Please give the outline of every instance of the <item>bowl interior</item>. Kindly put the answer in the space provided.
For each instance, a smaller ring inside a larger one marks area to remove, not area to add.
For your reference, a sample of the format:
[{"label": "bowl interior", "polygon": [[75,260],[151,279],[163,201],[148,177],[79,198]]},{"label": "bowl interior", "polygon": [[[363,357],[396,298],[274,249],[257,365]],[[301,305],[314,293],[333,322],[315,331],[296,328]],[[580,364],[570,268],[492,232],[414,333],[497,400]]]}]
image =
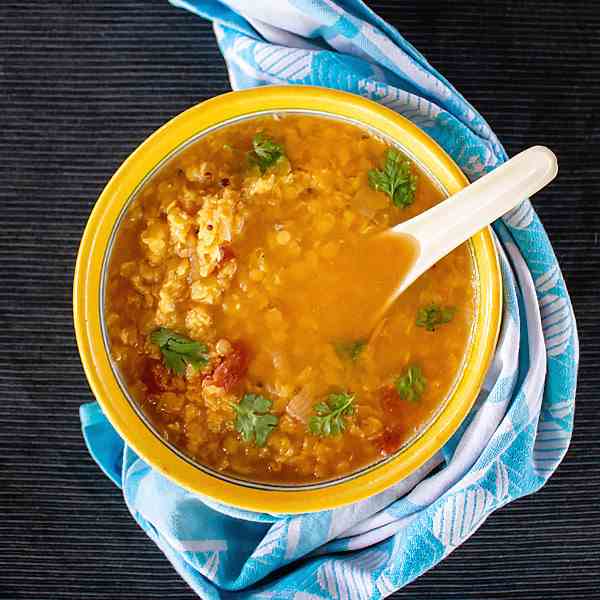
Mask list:
[{"label": "bowl interior", "polygon": [[[142,180],[137,188],[125,203],[115,224],[103,258],[102,277],[98,301],[101,308],[100,314],[104,347],[106,352],[111,355],[108,331],[105,319],[105,302],[109,265],[115,240],[122,222],[132,204],[147,183],[170,161],[200,139],[216,131],[230,126],[241,121],[250,120],[259,117],[292,114],[310,115],[349,123],[366,131],[398,149],[412,160],[423,174],[431,180],[444,198],[450,195],[442,184],[418,158],[410,154],[405,147],[383,132],[362,124],[353,119],[319,111],[289,110],[264,111],[231,119],[198,133],[187,140],[165,157]],[[302,490],[328,487],[342,481],[351,480],[392,460],[409,447],[425,432],[446,406],[448,399],[452,396],[466,366],[467,358],[465,353],[451,389],[430,418],[395,452],[354,472],[341,476],[307,484],[275,483],[255,481],[241,477],[236,477],[216,470],[195,460],[159,434],[156,428],[130,393],[127,385],[115,361],[111,358],[110,362],[113,374],[117,380],[123,394],[140,418],[159,440],[173,452],[196,468],[222,480],[244,486],[267,490],[272,489],[284,490],[289,489]],[[468,246],[471,257],[471,276],[475,292],[474,313],[468,345],[472,342],[479,304],[479,275],[472,244],[468,241]]]}]

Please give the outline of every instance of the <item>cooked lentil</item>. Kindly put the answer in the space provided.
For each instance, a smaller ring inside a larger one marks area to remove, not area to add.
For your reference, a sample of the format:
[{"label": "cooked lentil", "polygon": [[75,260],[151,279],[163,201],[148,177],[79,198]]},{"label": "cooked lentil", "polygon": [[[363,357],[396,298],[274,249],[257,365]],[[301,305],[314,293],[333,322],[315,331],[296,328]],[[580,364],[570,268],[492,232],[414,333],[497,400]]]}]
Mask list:
[{"label": "cooked lentil", "polygon": [[[458,248],[412,285],[389,310],[367,345],[369,317],[412,261],[412,247],[391,241],[364,248],[376,234],[431,207],[442,199],[442,194],[425,175],[410,167],[419,177],[413,203],[403,208],[394,205],[386,194],[369,186],[368,171],[382,168],[387,144],[354,125],[313,116],[289,115],[248,120],[208,134],[171,160],[148,182],[128,210],[118,232],[110,260],[105,306],[111,353],[132,394],[163,437],[201,463],[245,479],[283,483],[311,482],[345,475],[392,453],[424,426],[449,393],[461,366],[470,334],[474,304],[471,258],[466,244]],[[150,335],[161,327],[208,346],[208,364],[197,368],[188,363],[182,376],[168,369]],[[246,394],[254,394],[248,404],[259,412],[244,413],[247,427],[255,426],[265,414],[277,416],[274,429],[270,416],[259,446],[241,431],[238,407]],[[418,312],[433,305],[452,308],[452,319],[430,328],[416,326]],[[258,165],[257,134],[281,145]],[[254,400],[260,395],[271,403]]]}]

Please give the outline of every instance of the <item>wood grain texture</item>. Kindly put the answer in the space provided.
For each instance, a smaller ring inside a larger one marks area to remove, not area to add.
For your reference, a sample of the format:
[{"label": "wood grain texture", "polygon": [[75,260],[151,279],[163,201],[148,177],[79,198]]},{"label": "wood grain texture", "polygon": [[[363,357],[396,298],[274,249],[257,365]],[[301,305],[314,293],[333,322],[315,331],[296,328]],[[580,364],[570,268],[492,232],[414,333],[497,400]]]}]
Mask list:
[{"label": "wood grain texture", "polygon": [[[228,89],[226,72],[209,24],[160,0],[88,0],[27,3],[5,0],[0,4],[0,121],[0,393],[0,597],[9,599],[190,600],[194,595],[130,517],[118,491],[91,462],[80,435],[77,407],[91,398],[74,343],[71,313],[71,286],[78,241],[91,208],[102,187],[120,163],[152,130],[192,104]],[[538,142],[552,147],[559,157],[560,173],[556,182],[533,201],[552,239],[572,294],[581,338],[581,364],[575,427],[571,449],[557,473],[541,492],[511,504],[489,518],[480,531],[435,569],[395,595],[403,599],[579,599],[599,598],[600,566],[600,332],[600,125],[600,5],[594,2],[532,0],[496,2],[390,0],[370,5],[394,25],[485,115],[511,154]]]}]

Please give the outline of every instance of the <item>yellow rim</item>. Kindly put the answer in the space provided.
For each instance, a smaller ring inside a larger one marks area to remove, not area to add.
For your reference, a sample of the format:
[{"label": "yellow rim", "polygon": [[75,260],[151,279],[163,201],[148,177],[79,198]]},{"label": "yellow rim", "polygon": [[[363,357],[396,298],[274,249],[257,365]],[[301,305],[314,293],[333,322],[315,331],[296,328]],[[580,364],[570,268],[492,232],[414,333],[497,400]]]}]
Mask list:
[{"label": "yellow rim", "polygon": [[297,490],[270,490],[251,488],[224,481],[201,471],[169,449],[145,424],[120,389],[103,342],[99,303],[103,259],[117,218],[139,184],[158,163],[192,137],[209,128],[234,118],[263,111],[296,110],[317,111],[357,121],[382,132],[401,145],[439,181],[449,194],[455,193],[469,183],[461,171],[437,144],[410,122],[392,111],[373,102],[348,93],[313,87],[286,86],[259,88],[222,95],[191,108],[173,119],[148,138],[120,167],[101,194],[91,214],[80,245],[74,279],[74,323],[79,350],[88,381],[105,414],[124,440],[143,458],[168,477],[189,490],[227,504],[250,510],[265,512],[296,513],[328,509],[360,500],[383,490],[410,474],[432,456],[457,429],[474,402],[493,354],[499,329],[501,310],[501,280],[498,261],[490,230],[486,228],[471,239],[478,276],[479,300],[472,341],[463,373],[446,405],[426,431],[411,445],[393,459],[352,479],[334,483],[326,488]]}]

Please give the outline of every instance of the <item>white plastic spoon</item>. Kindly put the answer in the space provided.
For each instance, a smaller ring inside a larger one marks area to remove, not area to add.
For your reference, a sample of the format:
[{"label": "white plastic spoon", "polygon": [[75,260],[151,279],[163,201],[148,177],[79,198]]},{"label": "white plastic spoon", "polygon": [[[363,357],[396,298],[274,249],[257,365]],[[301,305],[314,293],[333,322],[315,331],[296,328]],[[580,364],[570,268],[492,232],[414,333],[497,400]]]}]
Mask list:
[{"label": "white plastic spoon", "polygon": [[410,236],[417,247],[417,255],[413,265],[402,279],[378,316],[378,322],[389,306],[421,275],[442,258],[479,231],[512,209],[523,200],[539,191],[554,179],[558,171],[556,155],[546,147],[534,146],[520,153],[493,171],[436,206],[417,216],[388,230],[380,235]]}]

